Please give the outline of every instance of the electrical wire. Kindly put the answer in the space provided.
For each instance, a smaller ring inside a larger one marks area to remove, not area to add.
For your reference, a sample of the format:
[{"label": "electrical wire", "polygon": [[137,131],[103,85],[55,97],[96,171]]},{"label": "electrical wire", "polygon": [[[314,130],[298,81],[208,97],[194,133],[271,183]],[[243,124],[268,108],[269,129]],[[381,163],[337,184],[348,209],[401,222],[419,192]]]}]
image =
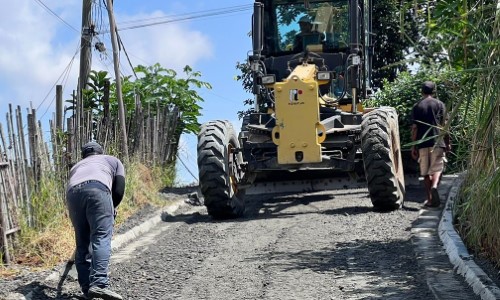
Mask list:
[{"label": "electrical wire", "polygon": [[[122,47],[135,78],[138,78],[134,68],[131,62],[130,56],[126,49],[121,37],[118,35],[118,31],[134,29],[158,25],[175,22],[207,17],[224,15],[227,14],[232,14],[245,11],[252,9],[253,5],[242,5],[236,6],[208,10],[196,12],[174,15],[177,17],[169,16],[158,17],[138,20],[133,20],[120,23],[120,24],[137,24],[122,28],[118,25],[116,26],[118,41],[119,45]],[[98,26],[98,33],[106,35],[110,34],[110,31],[102,26]],[[101,3],[99,0],[99,10],[102,17],[102,8],[108,9],[105,0]],[[154,20],[164,20],[162,21],[158,21],[151,23],[149,23]],[[139,24],[137,23],[149,22],[145,24]]]},{"label": "electrical wire", "polygon": [[41,0],[35,0],[35,2],[36,2],[41,6],[47,11],[51,14],[57,18],[69,27],[78,33],[80,33],[81,32],[67,22],[61,17],[51,9]]},{"label": "electrical wire", "polygon": [[[123,27],[121,23],[116,27],[120,27],[119,31],[122,31],[135,29],[153,26],[182,21],[204,18],[238,13],[239,12],[244,12],[249,10],[253,7],[250,5],[240,6],[227,8],[223,9],[209,10],[202,12],[193,13],[176,15],[176,17],[160,17],[164,19],[168,18],[167,20],[152,22],[148,22],[144,24],[140,24],[127,26]],[[140,22],[138,21],[128,21],[131,22]],[[150,21],[155,19],[151,18]]]},{"label": "electrical wire", "polygon": [[[50,95],[57,84],[57,83],[62,82],[67,82],[68,77],[75,59],[78,54],[81,50],[82,48],[79,43],[77,50],[74,55],[66,67],[56,81],[47,94],[43,100],[38,106],[36,109],[37,113],[41,107],[48,97]],[[55,96],[49,105],[48,105],[46,110],[45,111],[39,118],[41,119],[45,116],[49,109],[55,101]],[[63,80],[61,82],[61,77]]]},{"label": "electrical wire", "polygon": [[125,54],[130,67],[136,79],[138,79],[138,77],[132,64],[129,56],[125,48],[125,46],[119,34],[117,32],[117,37],[120,45],[121,45],[123,50]]},{"label": "electrical wire", "polygon": [[39,105],[37,106],[36,111],[38,111],[43,104],[44,104],[48,97],[52,92],[52,91],[57,84],[59,81],[60,83],[61,78],[63,78],[64,74],[70,70],[74,60],[76,57],[80,52],[82,48],[80,44],[80,42],[74,55],[64,70],[58,78],[45,97]]},{"label": "electrical wire", "polygon": [[209,13],[214,13],[227,11],[238,10],[248,10],[252,9],[253,5],[249,4],[245,4],[247,5],[242,5],[226,7],[200,11],[181,14],[170,15],[158,17],[152,17],[143,19],[124,21],[119,23],[119,25],[131,25],[135,23],[142,23],[154,21],[168,20],[175,17],[183,17],[193,15],[197,15]]},{"label": "electrical wire", "polygon": [[193,173],[187,166],[181,157],[177,154],[176,155],[176,156],[184,167],[193,178],[198,182],[198,179]]}]

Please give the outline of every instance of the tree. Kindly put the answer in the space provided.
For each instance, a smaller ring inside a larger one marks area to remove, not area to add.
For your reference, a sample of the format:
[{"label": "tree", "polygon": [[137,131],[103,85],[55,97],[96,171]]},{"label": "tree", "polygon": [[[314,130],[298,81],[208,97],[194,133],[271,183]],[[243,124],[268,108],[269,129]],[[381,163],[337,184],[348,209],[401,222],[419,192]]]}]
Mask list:
[{"label": "tree", "polygon": [[408,69],[406,57],[410,54],[411,48],[418,39],[418,32],[415,20],[415,11],[412,6],[413,1],[407,1],[384,0],[380,1],[373,1],[373,23],[372,28],[374,35],[374,50],[372,84],[375,88],[382,88],[384,79],[390,82],[394,81],[399,73]]},{"label": "tree", "polygon": [[[133,115],[135,111],[135,98],[136,94],[140,96],[141,102],[145,108],[152,103],[153,113],[157,103],[161,107],[168,107],[172,109],[175,107],[179,110],[181,122],[179,129],[183,132],[197,133],[200,126],[198,118],[201,114],[201,106],[198,104],[203,101],[197,90],[204,88],[211,89],[211,84],[200,80],[201,73],[197,71],[193,71],[190,66],[185,66],[183,70],[185,77],[179,78],[176,71],[164,68],[158,63],[151,66],[138,65],[134,69],[139,78],[133,81],[131,76],[123,78],[123,95],[125,108],[128,116]],[[116,111],[117,107],[116,98],[112,96],[110,100],[112,109]],[[112,92],[116,87],[112,84],[111,88]]]}]

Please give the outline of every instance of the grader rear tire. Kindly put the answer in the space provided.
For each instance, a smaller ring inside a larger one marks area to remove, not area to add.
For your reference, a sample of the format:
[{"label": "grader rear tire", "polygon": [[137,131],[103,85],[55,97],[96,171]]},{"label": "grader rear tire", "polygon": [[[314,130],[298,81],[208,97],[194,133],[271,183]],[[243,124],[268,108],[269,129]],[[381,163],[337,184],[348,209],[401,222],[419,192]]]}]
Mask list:
[{"label": "grader rear tire", "polygon": [[387,107],[383,107],[363,115],[361,140],[363,159],[366,179],[371,200],[374,207],[379,210],[393,210],[401,208],[403,204],[405,192],[404,176],[402,162],[398,123],[398,116],[394,108]]},{"label": "grader rear tire", "polygon": [[238,167],[243,161],[241,153],[235,153],[234,149],[240,148],[239,142],[233,127],[230,122],[218,120],[203,124],[198,135],[198,161],[200,188],[204,198],[204,202],[208,212],[213,218],[222,219],[238,217],[243,215],[245,207],[244,202],[244,190],[237,187],[237,183],[241,180],[242,174],[238,171]]}]

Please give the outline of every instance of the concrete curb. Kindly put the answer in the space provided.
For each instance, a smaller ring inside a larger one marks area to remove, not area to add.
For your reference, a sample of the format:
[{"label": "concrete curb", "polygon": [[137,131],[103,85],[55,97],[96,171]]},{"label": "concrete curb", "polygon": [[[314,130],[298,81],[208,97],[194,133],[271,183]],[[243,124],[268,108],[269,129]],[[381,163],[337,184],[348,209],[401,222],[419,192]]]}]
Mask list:
[{"label": "concrete curb", "polygon": [[113,252],[120,248],[125,244],[147,232],[156,225],[162,222],[162,213],[166,212],[169,214],[173,214],[184,202],[184,200],[178,200],[170,205],[162,208],[153,213],[151,218],[147,221],[134,227],[128,231],[120,235],[116,235],[112,241],[111,246]]},{"label": "concrete curb", "polygon": [[466,247],[458,234],[455,230],[453,224],[453,210],[456,197],[463,180],[460,176],[456,178],[448,195],[445,208],[441,217],[438,228],[438,233],[451,263],[455,266],[457,273],[463,276],[468,284],[473,288],[474,293],[480,296],[483,300],[487,299],[489,300],[500,299],[500,290],[482,269],[473,261],[473,257],[468,252]]}]

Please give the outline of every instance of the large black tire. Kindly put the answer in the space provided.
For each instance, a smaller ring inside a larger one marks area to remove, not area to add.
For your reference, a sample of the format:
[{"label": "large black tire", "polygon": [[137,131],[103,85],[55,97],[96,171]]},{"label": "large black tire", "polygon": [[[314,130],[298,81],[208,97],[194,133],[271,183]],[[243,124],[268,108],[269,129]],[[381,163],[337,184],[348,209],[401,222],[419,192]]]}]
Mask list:
[{"label": "large black tire", "polygon": [[207,208],[209,215],[218,219],[232,218],[242,216],[245,210],[244,199],[244,190],[237,187],[243,175],[239,168],[243,160],[240,151],[232,151],[240,148],[239,142],[233,127],[230,122],[218,120],[208,122],[202,125],[198,138],[198,147],[197,145],[200,189],[204,197],[204,203]]},{"label": "large black tire", "polygon": [[404,178],[399,133],[398,116],[394,108],[388,107],[383,107],[367,113],[363,116],[361,137],[362,153],[366,179],[371,200],[374,207],[379,210],[393,210],[401,208],[403,204],[405,192]]}]

